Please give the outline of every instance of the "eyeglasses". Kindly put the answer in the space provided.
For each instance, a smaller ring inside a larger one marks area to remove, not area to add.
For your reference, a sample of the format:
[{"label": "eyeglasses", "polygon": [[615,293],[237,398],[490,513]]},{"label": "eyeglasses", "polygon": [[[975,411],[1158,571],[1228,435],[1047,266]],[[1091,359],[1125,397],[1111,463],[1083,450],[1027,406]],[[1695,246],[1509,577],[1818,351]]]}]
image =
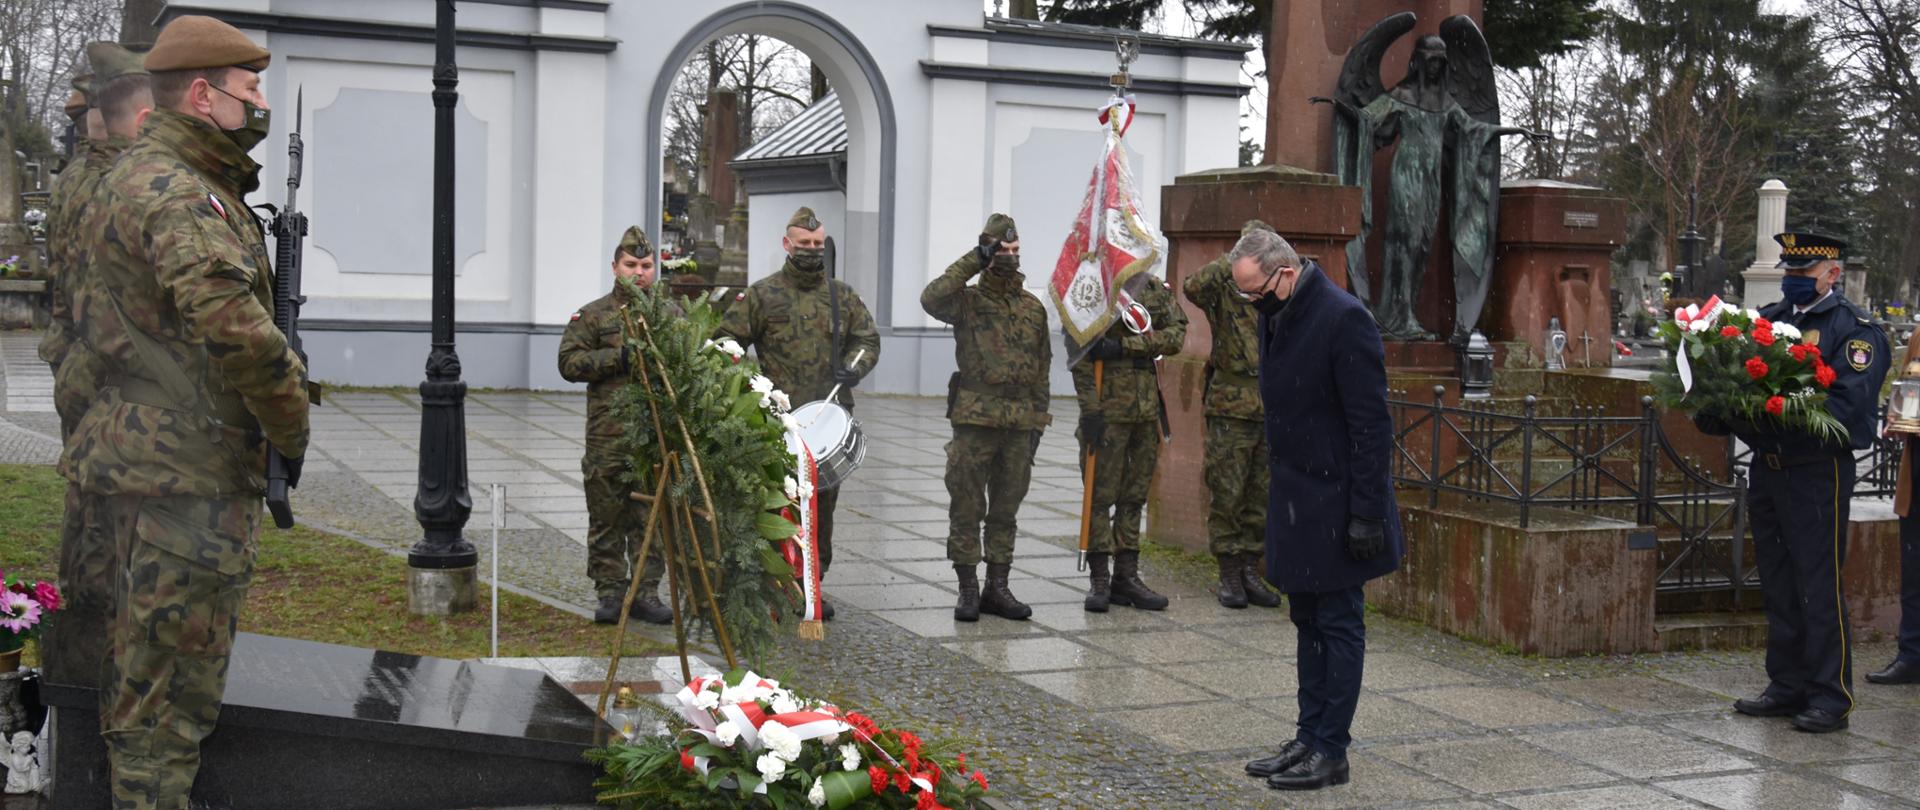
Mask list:
[{"label": "eyeglasses", "polygon": [[1292,265],[1280,265],[1268,273],[1265,281],[1256,291],[1250,292],[1243,290],[1236,290],[1245,301],[1251,302],[1257,300],[1267,292],[1270,287],[1283,271],[1294,268]]}]

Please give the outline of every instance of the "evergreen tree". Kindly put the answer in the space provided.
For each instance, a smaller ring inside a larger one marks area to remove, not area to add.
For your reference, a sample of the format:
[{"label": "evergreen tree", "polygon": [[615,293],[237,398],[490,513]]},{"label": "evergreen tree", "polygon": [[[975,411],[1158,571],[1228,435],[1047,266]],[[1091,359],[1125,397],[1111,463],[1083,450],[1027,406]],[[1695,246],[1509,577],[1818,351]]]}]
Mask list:
[{"label": "evergreen tree", "polygon": [[1604,12],[1596,8],[1597,0],[1484,0],[1483,25],[1495,65],[1505,68],[1539,67],[1544,57],[1563,54],[1579,47],[1597,34],[1605,19]]}]

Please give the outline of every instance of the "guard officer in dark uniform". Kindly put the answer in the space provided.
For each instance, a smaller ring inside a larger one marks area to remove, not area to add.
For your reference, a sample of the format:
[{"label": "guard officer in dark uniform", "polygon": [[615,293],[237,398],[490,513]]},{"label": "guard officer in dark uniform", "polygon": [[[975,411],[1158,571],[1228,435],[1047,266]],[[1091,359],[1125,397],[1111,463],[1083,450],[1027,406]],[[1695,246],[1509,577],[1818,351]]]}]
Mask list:
[{"label": "guard officer in dark uniform", "polygon": [[1795,728],[1819,734],[1846,728],[1853,708],[1851,638],[1840,575],[1845,560],[1849,509],[1856,473],[1853,451],[1869,447],[1876,436],[1879,392],[1891,361],[1886,337],[1865,312],[1835,288],[1842,272],[1844,243],[1830,236],[1797,230],[1775,235],[1782,248],[1782,300],[1759,311],[1763,318],[1799,329],[1804,344],[1815,346],[1837,375],[1828,390],[1827,408],[1849,431],[1846,443],[1825,441],[1808,433],[1784,430],[1767,423],[1701,424],[1702,431],[1724,434],[1729,428],[1754,451],[1750,467],[1749,509],[1769,631],[1765,666],[1771,683],[1760,696],[1736,701],[1735,710],[1754,717],[1791,716]]},{"label": "guard officer in dark uniform", "polygon": [[[1884,685],[1920,684],[1920,510],[1913,509],[1916,483],[1920,478],[1920,468],[1916,468],[1916,447],[1920,447],[1920,435],[1890,433],[1903,439],[1900,455],[1901,459],[1895,496],[1895,513],[1900,516],[1899,527],[1901,546],[1901,617],[1896,658],[1883,669],[1866,674],[1867,682]],[[1898,365],[1904,369],[1920,357],[1920,340],[1909,338],[1904,358]]]}]

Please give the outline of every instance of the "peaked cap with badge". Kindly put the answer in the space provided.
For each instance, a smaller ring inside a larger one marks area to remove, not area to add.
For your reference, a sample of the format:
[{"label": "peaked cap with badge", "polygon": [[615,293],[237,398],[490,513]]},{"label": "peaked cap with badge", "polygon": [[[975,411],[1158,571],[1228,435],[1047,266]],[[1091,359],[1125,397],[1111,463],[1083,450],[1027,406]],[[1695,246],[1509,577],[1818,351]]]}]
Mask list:
[{"label": "peaked cap with badge", "polygon": [[1811,231],[1788,231],[1777,234],[1772,238],[1781,246],[1781,256],[1777,267],[1792,269],[1802,269],[1827,260],[1842,261],[1847,245],[1844,241],[1832,236]]},{"label": "peaked cap with badge", "polygon": [[787,228],[798,228],[809,231],[816,230],[822,227],[822,223],[811,208],[807,206],[801,206],[794,213],[787,222]]},{"label": "peaked cap with badge", "polygon": [[214,18],[200,15],[185,15],[175,19],[162,30],[153,47],[145,56],[145,68],[152,72],[211,69],[229,67],[238,67],[256,72],[266,69],[270,62],[270,52],[250,39],[237,28]]}]

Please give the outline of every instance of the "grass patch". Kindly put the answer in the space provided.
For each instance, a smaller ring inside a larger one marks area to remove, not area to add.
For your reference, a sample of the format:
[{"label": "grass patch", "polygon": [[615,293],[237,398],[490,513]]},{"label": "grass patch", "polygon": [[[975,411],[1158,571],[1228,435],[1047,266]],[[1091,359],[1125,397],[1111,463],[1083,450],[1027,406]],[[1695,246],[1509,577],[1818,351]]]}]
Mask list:
[{"label": "grass patch", "polygon": [[[302,527],[284,531],[272,528],[263,531],[253,582],[239,628],[244,631],[415,654],[457,659],[484,657],[490,653],[486,587],[480,589],[481,610],[452,617],[419,617],[406,611],[406,560],[345,538]],[[65,481],[49,467],[0,465],[0,490],[8,494],[0,503],[0,566],[19,575],[54,578]],[[524,596],[502,592],[500,603],[502,657],[608,655],[613,630]],[[630,634],[625,651],[629,655],[665,655],[671,650],[651,640]]]}]

